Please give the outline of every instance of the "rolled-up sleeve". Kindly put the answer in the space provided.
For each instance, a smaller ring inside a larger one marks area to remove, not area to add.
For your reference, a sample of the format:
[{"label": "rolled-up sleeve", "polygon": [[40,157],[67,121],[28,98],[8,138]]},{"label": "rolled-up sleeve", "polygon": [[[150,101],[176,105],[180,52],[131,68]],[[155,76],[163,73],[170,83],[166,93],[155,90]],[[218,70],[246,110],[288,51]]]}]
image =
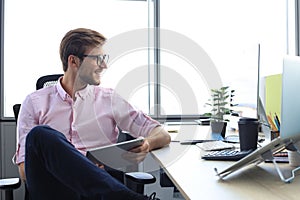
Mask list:
[{"label": "rolled-up sleeve", "polygon": [[119,95],[118,94],[114,92],[112,96],[112,110],[114,110],[114,117],[119,127],[123,130],[125,130],[129,132],[135,137],[144,136],[142,137],[147,137],[151,131],[151,130],[160,125],[161,124],[157,121],[153,119],[140,110],[139,110],[135,108]]},{"label": "rolled-up sleeve", "polygon": [[25,145],[26,137],[30,130],[37,125],[37,121],[34,116],[34,111],[32,102],[29,96],[24,100],[24,101],[21,106],[18,119],[17,128],[17,147],[15,156],[16,156],[15,160],[16,164],[18,164],[25,161]]}]

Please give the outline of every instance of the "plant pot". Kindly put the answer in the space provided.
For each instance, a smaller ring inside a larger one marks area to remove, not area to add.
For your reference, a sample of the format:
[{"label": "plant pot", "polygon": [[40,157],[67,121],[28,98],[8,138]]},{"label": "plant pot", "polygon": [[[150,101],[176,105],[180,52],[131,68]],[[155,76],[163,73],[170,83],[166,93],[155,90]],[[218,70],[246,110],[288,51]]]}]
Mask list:
[{"label": "plant pot", "polygon": [[221,122],[211,121],[211,127],[212,133],[217,133],[221,134],[221,135],[224,139],[226,132],[226,130],[227,122]]}]

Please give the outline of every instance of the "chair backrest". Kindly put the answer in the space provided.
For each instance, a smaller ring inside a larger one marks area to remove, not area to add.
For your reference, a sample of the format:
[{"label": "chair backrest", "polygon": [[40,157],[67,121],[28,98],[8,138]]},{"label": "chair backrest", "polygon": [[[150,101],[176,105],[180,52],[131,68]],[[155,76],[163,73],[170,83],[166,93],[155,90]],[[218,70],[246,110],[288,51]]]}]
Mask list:
[{"label": "chair backrest", "polygon": [[53,74],[51,75],[46,75],[39,78],[36,83],[36,90],[49,86],[56,84],[58,80],[62,75],[63,77],[63,74]]},{"label": "chair backrest", "polygon": [[21,105],[22,104],[15,104],[14,103],[13,108],[14,115],[16,122],[17,123],[19,113]]},{"label": "chair backrest", "polygon": [[[36,90],[49,86],[56,84],[58,81],[59,77],[63,76],[63,74],[53,74],[51,75],[46,75],[39,78],[36,83]],[[21,105],[22,104],[14,104],[13,107],[14,116],[16,121],[17,122],[20,109]]]}]

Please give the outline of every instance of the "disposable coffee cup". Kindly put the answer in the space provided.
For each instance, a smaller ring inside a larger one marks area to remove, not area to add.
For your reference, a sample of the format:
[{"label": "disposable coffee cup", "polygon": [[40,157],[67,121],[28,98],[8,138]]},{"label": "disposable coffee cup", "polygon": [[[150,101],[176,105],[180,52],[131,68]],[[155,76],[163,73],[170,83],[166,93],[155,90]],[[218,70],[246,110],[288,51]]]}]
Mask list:
[{"label": "disposable coffee cup", "polygon": [[240,118],[240,119],[238,122],[239,131],[240,149],[242,151],[255,150],[257,147],[258,136],[259,124],[258,120],[254,118]]}]

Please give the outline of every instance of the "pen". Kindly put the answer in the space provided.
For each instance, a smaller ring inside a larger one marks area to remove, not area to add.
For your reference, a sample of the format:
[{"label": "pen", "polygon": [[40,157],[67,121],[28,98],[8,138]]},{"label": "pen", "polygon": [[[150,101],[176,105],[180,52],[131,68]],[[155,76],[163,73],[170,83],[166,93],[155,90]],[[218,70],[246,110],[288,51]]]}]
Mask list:
[{"label": "pen", "polygon": [[274,121],[278,131],[280,131],[280,125],[278,119],[279,118],[274,117]]},{"label": "pen", "polygon": [[267,118],[269,123],[271,127],[271,130],[277,131],[277,129],[270,115],[267,115]]},{"label": "pen", "polygon": [[275,112],[275,117],[278,123],[278,124],[280,128],[280,121],[276,113]]},{"label": "pen", "polygon": [[185,141],[181,141],[180,144],[185,145],[191,145],[199,143],[209,142],[212,141],[216,141],[214,140],[183,140]]}]

